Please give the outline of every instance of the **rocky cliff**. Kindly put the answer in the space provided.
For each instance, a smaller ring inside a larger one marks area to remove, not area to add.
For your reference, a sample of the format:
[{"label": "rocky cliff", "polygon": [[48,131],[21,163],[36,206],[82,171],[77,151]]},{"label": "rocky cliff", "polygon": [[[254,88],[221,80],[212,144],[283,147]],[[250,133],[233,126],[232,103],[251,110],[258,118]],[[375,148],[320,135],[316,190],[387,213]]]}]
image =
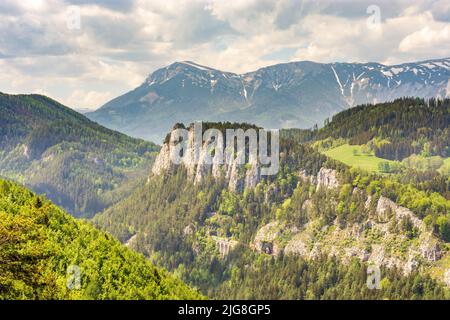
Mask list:
[{"label": "rocky cliff", "polygon": [[195,150],[196,144],[194,138],[194,131],[191,126],[189,131],[186,150],[181,159],[181,163],[175,164],[171,158],[172,152],[174,152],[175,142],[171,140],[165,142],[152,168],[152,175],[161,175],[173,172],[179,165],[183,166],[187,171],[189,177],[195,184],[200,183],[208,176],[210,175],[216,179],[226,179],[229,191],[241,192],[246,188],[254,188],[261,179],[260,165],[257,160],[251,157],[246,164],[240,164],[238,161],[239,152],[231,161],[223,161],[223,155],[216,153],[211,157],[212,161],[209,160],[207,156],[211,151],[206,144],[202,145],[198,157],[198,161],[195,160]]},{"label": "rocky cliff", "polygon": [[[350,262],[353,258],[376,265],[399,269],[408,274],[422,266],[431,266],[445,255],[442,242],[426,229],[424,222],[420,219],[410,210],[399,205],[387,198],[382,196],[377,199],[368,196],[364,215],[368,217],[363,221],[342,227],[337,220],[325,226],[320,219],[310,221],[300,228],[290,226],[289,223],[282,223],[278,221],[273,221],[259,229],[254,239],[253,246],[258,252],[277,255],[283,252],[287,255],[299,255],[308,259],[314,259],[321,255],[333,256],[346,263]],[[313,181],[332,182],[321,185],[331,190],[337,187],[336,172],[323,168],[317,177],[307,177]],[[412,239],[407,237],[404,232],[400,232],[401,224],[406,219],[410,221],[415,231],[415,235]],[[309,210],[312,200],[306,200],[301,210]],[[370,207],[371,201],[376,201],[373,211]],[[357,187],[353,192],[358,192]]]}]

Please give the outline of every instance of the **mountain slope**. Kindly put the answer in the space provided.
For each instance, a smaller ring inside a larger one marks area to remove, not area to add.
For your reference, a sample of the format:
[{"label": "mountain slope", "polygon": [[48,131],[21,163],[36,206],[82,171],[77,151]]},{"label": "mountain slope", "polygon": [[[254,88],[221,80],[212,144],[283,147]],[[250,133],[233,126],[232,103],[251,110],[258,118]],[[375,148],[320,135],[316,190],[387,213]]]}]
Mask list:
[{"label": "mountain slope", "polygon": [[401,160],[413,154],[427,154],[427,156],[440,156],[445,158],[450,156],[450,99],[436,100],[426,100],[415,98],[403,98],[391,102],[372,105],[363,105],[343,111],[333,117],[332,121],[318,131],[302,131],[304,141],[313,141],[322,140],[327,141],[343,139],[354,145],[371,144],[375,155],[386,159]]},{"label": "mountain slope", "polygon": [[126,196],[137,182],[133,180],[147,170],[158,147],[151,143],[131,138],[98,125],[85,117],[49,98],[38,95],[8,95],[0,93],[0,175],[24,183],[38,193],[45,193],[57,204],[62,206],[73,214],[90,216]]},{"label": "mountain slope", "polygon": [[97,230],[85,222],[77,221],[47,200],[16,184],[0,179],[0,299],[131,299],[197,299],[201,296],[173,276],[162,270],[155,267],[142,256],[126,248],[110,236]]},{"label": "mountain slope", "polygon": [[[448,178],[435,173],[401,172],[395,175],[377,175],[346,166],[319,153],[314,143],[327,137],[321,130],[286,130],[281,134],[280,149],[280,170],[276,176],[263,177],[259,175],[258,165],[243,165],[228,173],[225,167],[217,167],[214,159],[210,165],[188,163],[168,166],[171,144],[167,143],[163,146],[147,183],[139,188],[129,197],[94,218],[94,222],[124,242],[130,240],[133,248],[151,257],[158,263],[182,276],[188,282],[198,287],[209,297],[306,299],[310,298],[405,299],[443,298],[449,295],[443,287],[450,284],[450,256],[448,244],[450,240],[450,201],[445,197],[448,193]],[[384,129],[410,126],[409,130],[402,133],[386,130],[384,139],[403,137],[410,144],[423,124],[422,114],[398,106],[407,101],[400,100],[391,105],[366,107],[381,111],[373,114],[374,120]],[[365,285],[367,265],[378,265],[382,271],[382,290],[370,291]],[[334,117],[334,121],[322,130],[331,134],[345,132],[348,125],[346,114],[358,114],[359,107]],[[442,133],[437,130],[440,121],[432,122],[430,127],[436,129],[436,136],[430,135],[420,136],[420,140],[432,141]],[[385,108],[395,122],[383,121]],[[364,130],[358,127],[354,136],[359,136]],[[224,124],[218,123],[215,127],[223,128]],[[419,103],[412,108],[421,108]]]},{"label": "mountain slope", "polygon": [[323,64],[305,61],[275,65],[244,74],[236,74],[213,69],[190,62],[178,62],[153,72],[140,87],[109,102],[96,111],[87,114],[88,117],[106,126],[137,137],[141,137],[159,142],[175,122],[189,123],[196,120],[211,121],[232,121],[247,122],[271,128],[309,128],[316,124],[322,124],[325,119],[342,110],[360,104],[390,101],[403,96],[428,97],[450,97],[450,59],[434,60],[390,66],[374,63],[341,63]]}]

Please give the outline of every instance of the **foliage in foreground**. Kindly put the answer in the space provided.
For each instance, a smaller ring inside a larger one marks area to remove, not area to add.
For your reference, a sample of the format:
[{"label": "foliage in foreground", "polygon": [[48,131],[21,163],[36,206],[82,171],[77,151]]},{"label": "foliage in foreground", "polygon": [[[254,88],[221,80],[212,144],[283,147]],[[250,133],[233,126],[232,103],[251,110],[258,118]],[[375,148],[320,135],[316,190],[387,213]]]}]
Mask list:
[{"label": "foliage in foreground", "polygon": [[[0,180],[0,299],[193,299],[202,298],[199,294],[165,271],[155,267],[140,254],[133,252],[105,233],[99,231],[87,223],[78,221],[48,201],[13,183]],[[76,271],[78,267],[80,271],[80,286],[77,290]]]}]

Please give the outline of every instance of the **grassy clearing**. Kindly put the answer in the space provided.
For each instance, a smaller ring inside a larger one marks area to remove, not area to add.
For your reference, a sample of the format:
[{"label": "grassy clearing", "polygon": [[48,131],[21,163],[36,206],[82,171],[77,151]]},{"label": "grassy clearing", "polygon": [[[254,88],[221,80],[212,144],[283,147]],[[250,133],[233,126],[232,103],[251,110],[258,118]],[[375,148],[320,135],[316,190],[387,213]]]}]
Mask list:
[{"label": "grassy clearing", "polygon": [[377,157],[372,153],[363,153],[362,146],[345,144],[338,147],[322,152],[327,156],[334,159],[342,162],[350,166],[355,167],[371,172],[379,172],[379,162],[394,162],[388,160]]}]

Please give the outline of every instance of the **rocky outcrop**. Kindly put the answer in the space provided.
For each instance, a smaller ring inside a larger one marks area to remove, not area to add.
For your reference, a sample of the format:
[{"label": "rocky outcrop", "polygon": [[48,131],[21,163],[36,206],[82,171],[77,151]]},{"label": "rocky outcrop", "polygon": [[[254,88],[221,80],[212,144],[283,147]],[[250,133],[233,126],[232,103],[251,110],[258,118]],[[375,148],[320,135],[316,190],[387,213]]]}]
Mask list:
[{"label": "rocky outcrop", "polygon": [[442,252],[441,247],[439,241],[431,236],[429,233],[425,233],[421,238],[421,240],[419,248],[421,256],[426,260],[430,262],[439,261],[442,257]]},{"label": "rocky outcrop", "polygon": [[306,170],[301,170],[299,173],[299,178],[305,182],[309,182],[317,186],[317,191],[322,187],[329,189],[333,189],[338,188],[340,184],[337,175],[337,171],[333,169],[322,167],[316,176],[307,174]]},{"label": "rocky outcrop", "polygon": [[181,163],[175,164],[171,157],[175,144],[171,141],[164,143],[163,147],[158,155],[152,168],[152,175],[161,175],[167,173],[171,173],[179,164],[186,168],[189,178],[196,184],[202,182],[208,175],[212,175],[215,179],[224,178],[228,181],[228,187],[230,191],[241,192],[246,188],[253,188],[258,184],[261,179],[261,169],[257,159],[250,158],[248,163],[244,164],[239,164],[238,159],[239,154],[230,161],[226,161],[223,154],[216,153],[211,157],[211,150],[208,150],[208,145],[199,146],[198,156],[196,158],[196,147],[198,147],[194,139],[194,130],[191,128],[188,135],[185,154],[181,156]]},{"label": "rocky outcrop", "polygon": [[278,244],[276,241],[278,237],[281,233],[281,227],[277,222],[273,222],[266,225],[259,229],[255,237],[254,244],[256,251],[276,256],[280,253],[280,249]]},{"label": "rocky outcrop", "polygon": [[309,255],[310,249],[309,251],[308,246],[303,240],[299,239],[294,239],[290,241],[289,242],[284,249],[284,253],[287,255],[298,255],[304,257],[310,256]]},{"label": "rocky outcrop", "polygon": [[304,169],[299,172],[299,178],[304,182],[309,182],[313,184],[316,184],[317,182],[317,177],[313,175],[309,175]]},{"label": "rocky outcrop", "polygon": [[364,262],[368,261],[370,254],[366,249],[355,246],[353,247],[351,247],[345,248],[345,255],[344,259],[350,261],[354,258],[356,258]]},{"label": "rocky outcrop", "polygon": [[376,214],[382,219],[389,219],[388,214],[395,214],[397,220],[401,220],[405,218],[409,219],[415,227],[419,230],[423,231],[425,228],[423,221],[418,218],[412,211],[406,208],[400,206],[391,200],[385,197],[381,196],[378,201],[376,209]]},{"label": "rocky outcrop", "polygon": [[258,183],[260,180],[260,167],[257,163],[256,160],[251,161],[253,162],[249,162],[245,177],[245,186],[248,188],[255,188]]},{"label": "rocky outcrop", "polygon": [[228,166],[227,171],[226,179],[228,179],[228,188],[229,190],[234,192],[238,192],[242,191],[245,185],[244,186],[244,181],[241,173],[243,169],[237,162],[238,161],[233,161],[231,165]]},{"label": "rocky outcrop", "polygon": [[28,159],[30,159],[29,147],[26,145],[24,145],[23,148],[23,155]]},{"label": "rocky outcrop", "polygon": [[194,224],[190,224],[186,226],[183,230],[183,235],[185,236],[189,236],[195,234],[196,230],[196,228]]},{"label": "rocky outcrop", "polygon": [[394,268],[403,269],[404,265],[404,262],[399,258],[391,255],[387,253],[383,245],[374,244],[376,245],[372,245],[372,251],[368,260],[370,264],[380,266],[384,266],[388,268]]},{"label": "rocky outcrop", "polygon": [[[287,255],[299,255],[306,259],[315,259],[322,255],[335,257],[343,262],[348,263],[355,259],[375,265],[402,270],[405,275],[409,274],[423,265],[431,265],[443,258],[445,252],[441,241],[432,234],[426,227],[423,221],[410,210],[399,205],[386,197],[377,198],[373,196],[368,198],[362,210],[366,210],[367,215],[365,220],[349,225],[342,226],[335,220],[332,224],[323,226],[323,222],[319,219],[312,220],[298,229],[282,227],[276,221],[268,224],[259,230],[255,239],[255,246],[258,251],[264,252],[264,247],[269,245],[276,246],[277,252],[282,250]],[[323,170],[317,179],[325,187],[336,187],[335,173]],[[413,238],[409,238],[402,230],[402,220],[408,218],[412,225],[416,229]],[[302,210],[309,210],[313,203],[308,199],[302,204]],[[354,188],[353,193],[358,196],[362,194],[360,190]],[[286,243],[284,247],[279,243]]]},{"label": "rocky outcrop", "polygon": [[152,173],[155,175],[160,175],[165,172],[170,172],[173,167],[172,160],[171,162],[170,155],[170,149],[168,144],[164,144],[155,160],[155,162],[152,168]]},{"label": "rocky outcrop", "polygon": [[445,272],[444,277],[444,279],[443,279],[445,283],[449,288],[450,286],[450,269],[449,269]]},{"label": "rocky outcrop", "polygon": [[133,247],[133,246],[136,242],[137,238],[137,234],[132,235],[125,243],[125,246],[128,247]]},{"label": "rocky outcrop", "polygon": [[317,189],[321,188],[319,187],[324,187],[328,189],[334,189],[339,187],[339,182],[337,178],[337,174],[336,170],[330,169],[329,169],[322,167],[318,173],[317,176]]}]

